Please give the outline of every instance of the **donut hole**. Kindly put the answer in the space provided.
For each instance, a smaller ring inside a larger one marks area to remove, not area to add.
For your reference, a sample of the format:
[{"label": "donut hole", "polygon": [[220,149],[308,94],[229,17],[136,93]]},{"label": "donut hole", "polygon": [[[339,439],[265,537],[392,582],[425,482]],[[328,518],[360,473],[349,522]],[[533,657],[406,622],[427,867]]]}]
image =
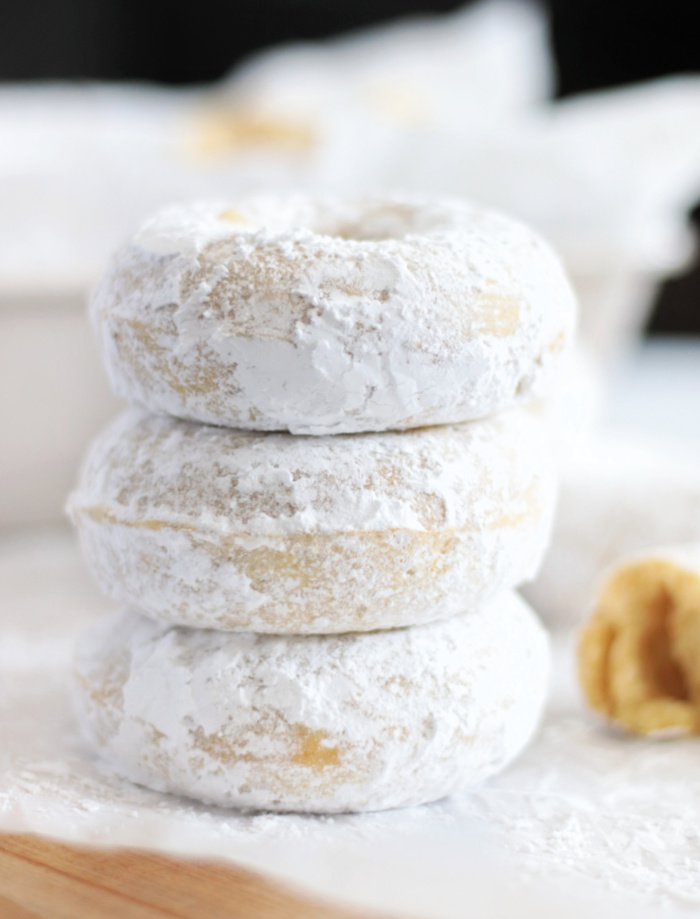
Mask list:
[{"label": "donut hole", "polygon": [[316,225],[311,227],[313,232],[349,241],[364,242],[378,242],[390,240],[400,240],[412,234],[424,233],[435,228],[440,221],[431,209],[402,203],[377,203],[357,207],[353,214],[339,215],[330,213],[322,214]]},{"label": "donut hole", "polygon": [[582,681],[592,704],[635,733],[700,733],[700,579],[664,560],[645,560],[622,569],[606,584],[593,620],[582,639]]},{"label": "donut hole", "polygon": [[448,229],[454,226],[454,217],[437,205],[415,204],[403,202],[359,199],[342,202],[309,202],[304,200],[264,199],[250,201],[242,209],[226,208],[216,215],[218,220],[238,224],[251,230],[264,226],[273,231],[283,233],[298,230],[307,230],[316,235],[358,243],[402,240],[411,235],[428,233],[437,229]]}]

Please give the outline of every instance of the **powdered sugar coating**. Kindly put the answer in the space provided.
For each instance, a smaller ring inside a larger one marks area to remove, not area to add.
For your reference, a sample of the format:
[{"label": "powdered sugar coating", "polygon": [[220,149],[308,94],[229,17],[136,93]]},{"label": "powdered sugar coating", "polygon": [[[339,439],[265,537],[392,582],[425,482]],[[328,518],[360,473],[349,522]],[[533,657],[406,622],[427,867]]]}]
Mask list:
[{"label": "powdered sugar coating", "polygon": [[313,437],[233,431],[131,410],[111,424],[93,444],[69,506],[88,565],[107,594],[158,619],[197,627],[287,633],[340,632],[402,626],[444,618],[481,605],[486,599],[535,575],[546,547],[552,518],[556,486],[552,446],[539,420],[523,409],[466,424],[399,432]]},{"label": "powdered sugar coating", "polygon": [[573,335],[575,304],[559,260],[539,237],[518,223],[461,202],[415,198],[318,199],[298,196],[253,198],[234,204],[201,204],[165,210],[141,230],[134,242],[116,255],[92,299],[92,315],[100,335],[105,362],[116,393],[155,411],[226,426],[317,434],[399,429],[477,419],[545,392]]},{"label": "powdered sugar coating", "polygon": [[82,728],[108,761],[129,779],[158,790],[180,793],[212,803],[242,807],[319,812],[381,809],[431,801],[481,780],[503,768],[530,739],[543,707],[548,673],[547,637],[528,607],[513,594],[503,594],[489,608],[437,624],[385,632],[331,636],[270,636],[168,627],[127,611],[102,620],[81,638],[76,657],[76,702]]}]

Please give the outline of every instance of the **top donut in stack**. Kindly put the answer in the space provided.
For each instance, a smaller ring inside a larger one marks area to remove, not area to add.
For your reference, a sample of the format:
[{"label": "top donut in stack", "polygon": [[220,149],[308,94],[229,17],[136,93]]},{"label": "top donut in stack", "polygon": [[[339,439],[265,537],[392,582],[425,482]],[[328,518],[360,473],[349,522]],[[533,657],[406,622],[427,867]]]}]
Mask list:
[{"label": "top donut in stack", "polygon": [[205,205],[168,210],[146,225],[133,243],[118,253],[93,297],[92,314],[100,334],[106,366],[116,393],[155,412],[227,427],[317,435],[395,430],[475,420],[509,408],[546,392],[572,339],[575,312],[572,293],[558,259],[540,238],[519,223],[456,201],[428,201],[410,198],[328,201],[297,197],[252,199],[234,207]]},{"label": "top donut in stack", "polygon": [[572,341],[575,310],[573,296],[559,261],[542,239],[518,223],[458,201],[429,201],[412,198],[325,200],[293,196],[167,210],[144,227],[133,243],[117,254],[94,296],[91,310],[116,392],[138,405],[108,428],[94,443],[70,505],[88,561],[106,593],[156,619],[200,628],[298,634],[359,631],[415,625],[481,608],[491,597],[534,576],[548,539],[555,494],[554,454],[535,414],[516,407],[547,392]]}]

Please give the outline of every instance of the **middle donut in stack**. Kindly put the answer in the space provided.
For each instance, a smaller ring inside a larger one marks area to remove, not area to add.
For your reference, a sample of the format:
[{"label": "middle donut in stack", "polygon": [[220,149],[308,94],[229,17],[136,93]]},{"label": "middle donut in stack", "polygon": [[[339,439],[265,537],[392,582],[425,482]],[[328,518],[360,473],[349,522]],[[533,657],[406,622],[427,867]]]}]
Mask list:
[{"label": "middle donut in stack", "polygon": [[[535,575],[548,538],[555,494],[554,453],[536,414],[515,405],[547,392],[573,334],[574,301],[558,260],[540,239],[519,224],[461,203],[398,199],[331,202],[295,197],[171,210],[150,223],[115,259],[94,297],[93,311],[114,389],[149,410],[133,408],[109,427],[94,443],[69,506],[88,562],[106,593],[166,625],[153,629],[132,613],[85,638],[78,656],[78,705],[85,730],[124,774],[155,787],[223,803],[287,810],[357,810],[435,799],[502,766],[527,742],[543,700],[547,660],[538,624],[507,591]],[[181,627],[279,635],[274,639],[212,638]],[[382,687],[378,665],[415,701],[399,715],[395,692]],[[425,623],[451,618],[472,622],[475,637]],[[382,630],[411,627],[407,645]],[[440,692],[421,701],[421,675]],[[190,690],[168,693],[181,680]]]},{"label": "middle donut in stack", "polygon": [[498,591],[514,587],[535,576],[549,536],[555,497],[553,453],[535,415],[519,410],[469,423],[398,432],[316,437],[252,433],[202,425],[132,410],[113,423],[93,444],[71,503],[72,516],[79,528],[83,552],[105,593],[159,620],[203,628],[298,634],[361,631],[426,623],[480,607]]}]

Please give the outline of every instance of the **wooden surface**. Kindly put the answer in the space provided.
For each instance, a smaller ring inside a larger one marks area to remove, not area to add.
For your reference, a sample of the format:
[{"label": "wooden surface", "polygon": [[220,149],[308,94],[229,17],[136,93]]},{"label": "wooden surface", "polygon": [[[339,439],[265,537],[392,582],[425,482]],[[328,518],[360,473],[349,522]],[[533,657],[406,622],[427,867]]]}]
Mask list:
[{"label": "wooden surface", "polygon": [[221,863],[180,861],[156,854],[126,850],[86,850],[27,835],[0,835],[0,919],[328,919],[366,919],[370,915],[316,901],[253,872]]}]

